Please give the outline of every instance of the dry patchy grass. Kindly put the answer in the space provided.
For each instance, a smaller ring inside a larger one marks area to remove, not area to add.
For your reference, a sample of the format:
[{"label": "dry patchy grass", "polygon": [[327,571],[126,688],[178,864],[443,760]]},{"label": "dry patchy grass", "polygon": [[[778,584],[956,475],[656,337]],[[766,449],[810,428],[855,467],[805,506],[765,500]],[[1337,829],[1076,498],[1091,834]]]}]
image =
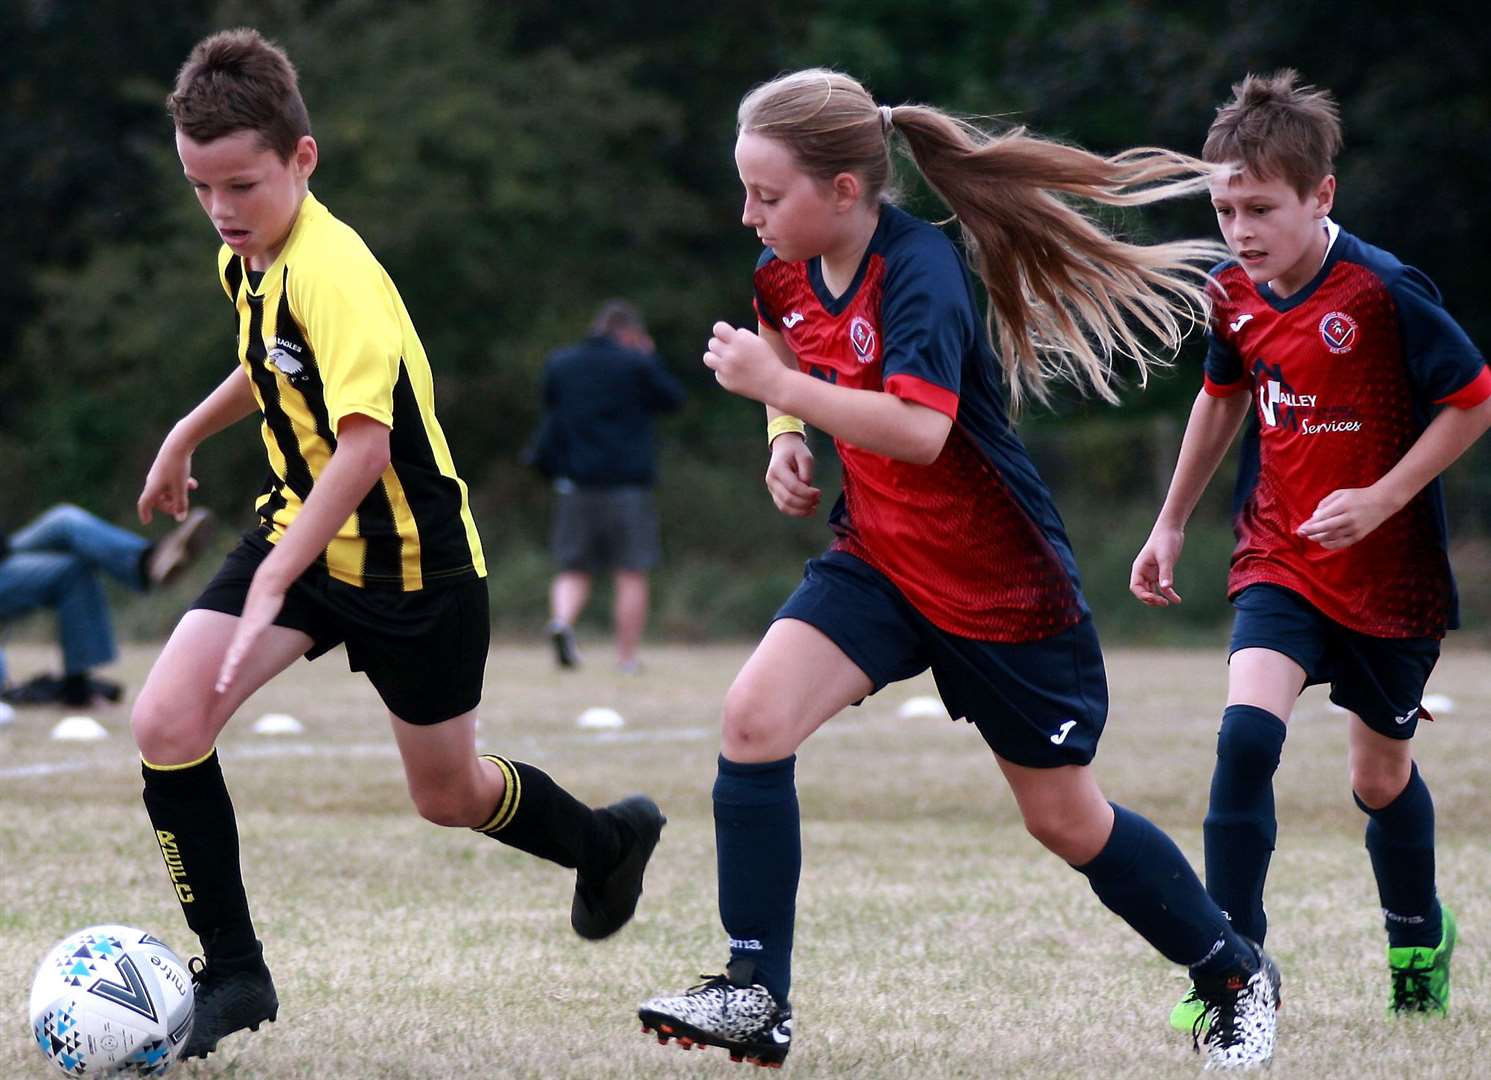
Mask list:
[{"label": "dry patchy grass", "polygon": [[[220,745],[238,807],[250,896],[283,1002],[280,1021],[177,1073],[186,1078],[749,1077],[715,1050],[703,1055],[655,1046],[636,1029],[635,1002],[721,966],[710,806],[718,702],[746,647],[656,648],[641,678],[615,676],[600,661],[574,675],[556,672],[542,649],[494,649],[480,736],[483,748],[534,761],[582,797],[599,803],[636,789],[652,792],[670,816],[637,921],[608,943],[582,943],[566,926],[571,884],[567,874],[467,832],[438,830],[413,816],[377,697],[333,656],[295,668],[252,700]],[[1185,980],[1099,905],[1082,879],[1029,839],[978,735],[959,723],[897,720],[897,705],[932,688],[924,678],[891,688],[827,726],[800,755],[798,779],[805,819],[795,992],[800,1035],[787,1068],[804,1077],[1192,1077],[1201,1062],[1164,1021]],[[1441,891],[1461,916],[1453,1015],[1447,1022],[1387,1023],[1382,935],[1359,815],[1346,788],[1344,726],[1315,689],[1302,700],[1276,784],[1281,828],[1270,884],[1271,946],[1286,973],[1276,1077],[1470,1077],[1484,1074],[1491,1013],[1491,972],[1482,943],[1491,924],[1486,737],[1491,728],[1490,654],[1451,651],[1430,688],[1455,698],[1456,712],[1422,728],[1417,750],[1438,805]],[[25,1001],[34,965],[57,937],[89,923],[120,921],[154,929],[184,953],[192,947],[146,824],[124,708],[96,710],[113,735],[101,743],[68,746],[46,738],[60,712],[27,709],[0,740],[0,1017],[0,1076],[47,1076],[26,1032]],[[1112,651],[1113,711],[1096,766],[1107,795],[1155,818],[1196,861],[1224,677],[1217,651]],[[252,735],[249,722],[269,710],[294,713],[308,729],[295,741]],[[574,717],[600,703],[628,718],[620,734],[580,732]],[[138,686],[152,653],[131,649],[116,673]],[[45,653],[18,648],[13,669],[41,666]]]}]

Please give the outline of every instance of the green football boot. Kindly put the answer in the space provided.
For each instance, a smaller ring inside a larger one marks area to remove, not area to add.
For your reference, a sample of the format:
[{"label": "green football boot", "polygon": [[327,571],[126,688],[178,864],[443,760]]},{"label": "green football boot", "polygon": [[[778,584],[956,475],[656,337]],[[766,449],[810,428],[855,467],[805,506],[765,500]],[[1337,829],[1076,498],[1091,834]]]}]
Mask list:
[{"label": "green football boot", "polygon": [[[1185,994],[1172,1009],[1168,1021],[1171,1028],[1179,1032],[1198,1038],[1207,1032],[1209,1024],[1206,1007],[1193,982],[1188,988]],[[1262,956],[1262,947],[1245,938],[1254,948]],[[1275,986],[1276,998],[1278,988]]]},{"label": "green football boot", "polygon": [[1173,1008],[1169,1016],[1169,1024],[1174,1030],[1189,1035],[1196,1033],[1198,1023],[1202,1024],[1201,1033],[1205,1032],[1205,1007],[1193,983],[1182,998]]},{"label": "green football boot", "polygon": [[1450,1002],[1450,968],[1452,955],[1457,941],[1457,927],[1451,909],[1442,906],[1442,936],[1438,947],[1388,947],[1388,957],[1391,985],[1388,1011],[1390,1016],[1421,1014],[1447,1016]]}]

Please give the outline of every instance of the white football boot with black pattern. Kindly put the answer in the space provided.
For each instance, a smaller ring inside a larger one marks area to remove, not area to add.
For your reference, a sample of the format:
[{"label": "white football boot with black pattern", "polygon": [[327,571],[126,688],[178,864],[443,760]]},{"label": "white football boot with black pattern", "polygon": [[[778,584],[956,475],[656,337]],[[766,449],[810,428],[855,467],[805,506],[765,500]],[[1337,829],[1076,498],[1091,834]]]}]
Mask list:
[{"label": "white football boot with black pattern", "polygon": [[660,1044],[676,1039],[680,1049],[721,1047],[727,1050],[733,1062],[747,1061],[762,1067],[781,1068],[790,1049],[792,1032],[791,1008],[779,1006],[767,988],[751,981],[753,967],[748,960],[731,962],[725,975],[703,976],[705,981],[680,994],[654,997],[644,1002],[638,1010],[644,1033],[655,1033]]},{"label": "white football boot with black pattern", "polygon": [[1258,948],[1259,967],[1250,975],[1236,975],[1214,981],[1196,980],[1196,992],[1204,1006],[1204,1012],[1197,1020],[1193,1035],[1198,1051],[1203,1043],[1207,1049],[1206,1070],[1242,1070],[1265,1067],[1271,1063],[1275,1045],[1282,979],[1277,966],[1270,956]]}]

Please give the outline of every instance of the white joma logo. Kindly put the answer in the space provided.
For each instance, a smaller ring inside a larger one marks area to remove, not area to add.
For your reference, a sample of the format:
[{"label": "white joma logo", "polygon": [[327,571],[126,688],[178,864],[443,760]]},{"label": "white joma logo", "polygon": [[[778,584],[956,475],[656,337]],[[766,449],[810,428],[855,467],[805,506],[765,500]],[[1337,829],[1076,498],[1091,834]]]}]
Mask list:
[{"label": "white joma logo", "polygon": [[1396,723],[1400,725],[1404,725],[1411,721],[1419,712],[1419,707],[1416,706],[1404,715],[1394,717]]},{"label": "white joma logo", "polygon": [[804,317],[801,312],[793,311],[782,320],[783,324],[785,328],[791,328],[803,321]]},{"label": "white joma logo", "polygon": [[1253,318],[1252,313],[1245,313],[1240,315],[1237,319],[1229,323],[1230,330],[1235,333],[1239,331],[1245,323]]},{"label": "white joma logo", "polygon": [[1050,736],[1050,742],[1055,745],[1062,745],[1065,741],[1069,733],[1077,723],[1075,720],[1069,720],[1062,723],[1058,732]]}]

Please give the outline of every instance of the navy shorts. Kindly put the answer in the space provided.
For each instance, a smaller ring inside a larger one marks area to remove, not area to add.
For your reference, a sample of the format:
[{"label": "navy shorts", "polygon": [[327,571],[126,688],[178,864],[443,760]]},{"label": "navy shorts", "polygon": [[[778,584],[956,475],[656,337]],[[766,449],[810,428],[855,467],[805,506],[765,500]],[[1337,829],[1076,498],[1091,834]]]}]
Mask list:
[{"label": "navy shorts", "polygon": [[931,669],[941,698],[952,717],[973,722],[990,748],[1002,758],[1022,766],[1041,768],[1087,764],[1092,760],[1106,719],[1108,700],[1106,677],[1097,635],[1089,615],[1060,634],[1031,642],[1001,643],[966,638],[943,631],[917,612],[888,578],[858,558],[842,552],[831,551],[806,563],[803,580],[775,617],[797,619],[818,628],[869,677],[875,690]]},{"label": "navy shorts", "polygon": [[644,486],[578,487],[562,481],[556,483],[551,535],[551,554],[561,570],[595,573],[609,570],[648,571],[659,565],[661,551],[659,523],[652,490]]},{"label": "navy shorts", "polygon": [[1263,648],[1278,652],[1295,661],[1306,673],[1306,685],[1329,683],[1331,701],[1359,716],[1374,731],[1389,738],[1408,739],[1414,735],[1420,715],[1423,690],[1440,654],[1440,641],[1435,638],[1380,638],[1353,631],[1330,619],[1292,590],[1264,583],[1243,588],[1232,600],[1236,613],[1228,655],[1244,648]]},{"label": "navy shorts", "polygon": [[[473,710],[481,698],[490,633],[486,579],[464,578],[410,592],[362,589],[337,580],[313,565],[292,584],[274,624],[307,633],[314,642],[304,656],[311,661],[345,642],[350,670],[364,672],[391,713],[416,726],[434,724]],[[268,541],[249,533],[229,555],[192,607],[240,616],[254,572],[272,548]]]}]

